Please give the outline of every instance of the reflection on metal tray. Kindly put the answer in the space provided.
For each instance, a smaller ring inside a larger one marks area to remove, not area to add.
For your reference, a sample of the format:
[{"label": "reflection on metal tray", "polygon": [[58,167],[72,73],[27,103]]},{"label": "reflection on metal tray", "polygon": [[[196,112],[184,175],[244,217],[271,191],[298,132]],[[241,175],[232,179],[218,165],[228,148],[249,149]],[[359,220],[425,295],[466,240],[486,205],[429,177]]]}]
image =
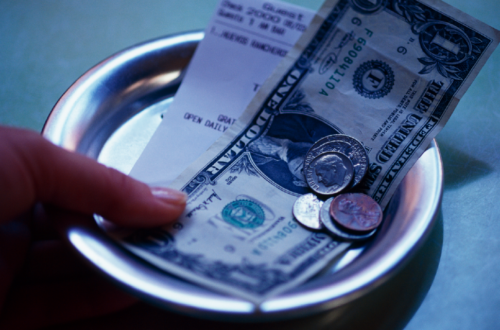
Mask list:
[{"label": "reflection on metal tray", "polygon": [[[442,193],[442,163],[435,140],[407,175],[386,210],[384,223],[377,234],[368,244],[351,250],[330,269],[291,291],[271,299],[257,307],[243,300],[213,292],[170,275],[144,262],[121,248],[107,237],[93,222],[68,221],[63,230],[68,240],[85,259],[122,287],[145,300],[166,308],[195,316],[232,320],[248,320],[252,321],[298,317],[338,307],[368,292],[388,279],[412,254],[422,243],[434,224]],[[198,42],[203,38],[203,32],[190,32],[162,38],[132,47],[110,57],[93,68],[76,81],[60,99],[50,114],[43,131],[44,136],[60,146],[85,154],[122,171],[128,173],[161,120],[161,114],[167,111]]]}]

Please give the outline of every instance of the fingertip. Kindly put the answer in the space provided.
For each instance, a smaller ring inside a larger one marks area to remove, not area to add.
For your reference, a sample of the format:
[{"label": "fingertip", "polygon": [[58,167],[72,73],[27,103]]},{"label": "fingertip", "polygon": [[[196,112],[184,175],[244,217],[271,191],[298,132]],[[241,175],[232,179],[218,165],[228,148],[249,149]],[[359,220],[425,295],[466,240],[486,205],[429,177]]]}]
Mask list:
[{"label": "fingertip", "polygon": [[180,217],[186,206],[187,196],[188,195],[180,191],[169,188],[161,187],[152,187],[151,190],[158,211],[144,222],[141,224],[148,226],[158,226],[165,225],[174,221]]},{"label": "fingertip", "polygon": [[185,193],[170,188],[158,187],[149,188],[150,193],[138,192],[135,194],[136,198],[132,198],[125,209],[116,209],[112,211],[101,215],[105,218],[122,226],[134,228],[138,228],[155,227],[167,225],[180,217],[184,210],[186,205],[187,197]]},{"label": "fingertip", "polygon": [[166,205],[161,206],[167,211],[164,212],[164,216],[158,217],[153,217],[149,218],[141,224],[141,227],[155,227],[160,226],[167,225],[179,219],[185,208],[185,205],[177,205],[172,204]]},{"label": "fingertip", "polygon": [[163,187],[152,187],[151,190],[152,195],[161,202],[170,205],[181,205],[185,206],[187,199],[187,195],[183,192],[174,189]]}]

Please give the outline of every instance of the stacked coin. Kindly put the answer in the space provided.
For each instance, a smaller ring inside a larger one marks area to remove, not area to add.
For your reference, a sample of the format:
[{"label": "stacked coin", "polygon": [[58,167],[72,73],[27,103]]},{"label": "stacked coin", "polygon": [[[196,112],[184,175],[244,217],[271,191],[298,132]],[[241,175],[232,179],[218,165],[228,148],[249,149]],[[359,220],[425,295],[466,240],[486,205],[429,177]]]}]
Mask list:
[{"label": "stacked coin", "polygon": [[382,211],[380,206],[370,196],[360,193],[348,193],[337,196],[330,205],[330,216],[343,228],[350,231],[363,233],[371,231],[377,228],[380,224],[382,220]]},{"label": "stacked coin", "polygon": [[355,241],[367,239],[375,233],[382,220],[382,211],[379,205],[370,197],[361,193],[346,193],[333,198],[329,198],[323,205],[320,211],[320,220],[326,229],[338,237],[347,240]]},{"label": "stacked coin", "polygon": [[[310,148],[305,157],[304,164],[304,170],[307,183],[315,194],[310,193],[299,197],[293,206],[293,213],[298,222],[308,228],[317,230],[325,228],[338,237],[348,240],[363,240],[373,235],[382,220],[382,211],[379,205],[369,196],[359,193],[344,193],[360,183],[367,171],[369,163],[368,156],[362,144],[351,136],[337,134],[324,137],[319,140]],[[323,203],[317,196],[326,198],[333,195],[338,197],[330,197]]]},{"label": "stacked coin", "polygon": [[304,161],[304,165],[306,180],[311,189],[316,193],[325,196],[337,194],[360,183],[367,171],[369,163],[368,156],[364,147],[359,141],[349,136],[337,134],[324,137],[313,144],[307,153]]}]

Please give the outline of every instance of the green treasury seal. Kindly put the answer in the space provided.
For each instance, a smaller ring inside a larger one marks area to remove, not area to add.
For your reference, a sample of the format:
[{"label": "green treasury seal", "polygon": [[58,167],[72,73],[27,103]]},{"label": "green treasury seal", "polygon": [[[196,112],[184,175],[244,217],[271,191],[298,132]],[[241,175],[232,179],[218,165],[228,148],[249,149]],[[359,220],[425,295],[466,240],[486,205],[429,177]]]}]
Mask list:
[{"label": "green treasury seal", "polygon": [[262,209],[257,203],[247,200],[236,200],[226,205],[222,211],[222,218],[228,223],[236,227],[241,228],[247,228],[249,229],[258,227],[262,225],[265,219],[264,211]]}]

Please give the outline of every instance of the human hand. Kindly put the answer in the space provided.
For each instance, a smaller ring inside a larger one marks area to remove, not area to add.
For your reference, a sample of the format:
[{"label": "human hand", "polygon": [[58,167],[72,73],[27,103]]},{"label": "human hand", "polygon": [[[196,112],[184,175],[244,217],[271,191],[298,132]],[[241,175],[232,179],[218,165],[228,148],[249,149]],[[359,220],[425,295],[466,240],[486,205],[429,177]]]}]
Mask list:
[{"label": "human hand", "polygon": [[[47,141],[35,132],[0,126],[0,329],[11,329],[36,328],[109,313],[133,304],[134,299],[116,289],[96,275],[89,275],[87,268],[79,263],[57,237],[49,219],[43,216],[43,204],[87,215],[98,214],[119,225],[137,227],[154,227],[174,220],[185,210],[186,194],[165,188],[151,188],[113,169],[108,168],[87,157],[64,150]],[[34,205],[39,216],[32,217]]]}]

